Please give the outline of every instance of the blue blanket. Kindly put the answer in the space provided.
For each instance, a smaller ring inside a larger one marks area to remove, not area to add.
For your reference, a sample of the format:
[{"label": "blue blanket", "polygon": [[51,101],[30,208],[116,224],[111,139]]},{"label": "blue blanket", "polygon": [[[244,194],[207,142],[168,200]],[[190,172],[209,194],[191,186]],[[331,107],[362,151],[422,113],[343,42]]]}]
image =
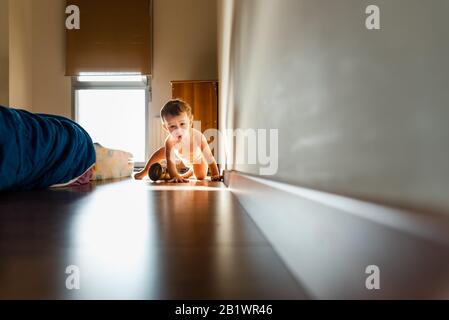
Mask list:
[{"label": "blue blanket", "polygon": [[0,190],[25,190],[50,187],[55,184],[66,183],[82,175],[95,163],[95,150],[91,139],[87,132],[75,122],[60,116],[39,114],[35,114],[22,110],[8,108],[0,106]]}]

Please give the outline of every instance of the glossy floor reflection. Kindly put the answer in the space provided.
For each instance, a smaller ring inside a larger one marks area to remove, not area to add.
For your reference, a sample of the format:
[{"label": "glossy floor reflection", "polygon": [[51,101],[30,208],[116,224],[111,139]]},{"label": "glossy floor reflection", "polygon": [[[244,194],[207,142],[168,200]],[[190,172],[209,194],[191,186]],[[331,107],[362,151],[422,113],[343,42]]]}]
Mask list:
[{"label": "glossy floor reflection", "polygon": [[[48,190],[0,194],[0,298],[39,299],[295,299],[306,298],[304,291],[294,279],[253,222],[240,206],[230,191],[222,183],[192,182],[187,185],[158,184],[128,179],[63,190]],[[71,265],[78,266],[80,273],[80,290],[66,290],[66,268]]]}]

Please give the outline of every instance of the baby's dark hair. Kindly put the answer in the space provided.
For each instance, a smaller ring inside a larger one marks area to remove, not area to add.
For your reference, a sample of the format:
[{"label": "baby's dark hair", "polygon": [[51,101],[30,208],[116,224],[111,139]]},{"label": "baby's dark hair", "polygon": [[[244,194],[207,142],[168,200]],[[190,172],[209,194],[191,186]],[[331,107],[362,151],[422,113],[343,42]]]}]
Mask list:
[{"label": "baby's dark hair", "polygon": [[161,120],[164,121],[166,116],[170,115],[171,116],[177,116],[181,114],[182,113],[186,113],[190,120],[191,118],[192,120],[192,113],[191,108],[188,103],[180,99],[175,99],[168,101],[162,108],[160,112]]}]

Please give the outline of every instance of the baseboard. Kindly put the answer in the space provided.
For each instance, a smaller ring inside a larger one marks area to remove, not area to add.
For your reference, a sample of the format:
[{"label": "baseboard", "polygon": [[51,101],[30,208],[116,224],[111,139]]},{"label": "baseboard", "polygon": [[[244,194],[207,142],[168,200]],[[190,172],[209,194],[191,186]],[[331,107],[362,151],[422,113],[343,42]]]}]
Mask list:
[{"label": "baseboard", "polygon": [[[225,174],[225,183],[235,195],[241,204],[259,227],[296,278],[312,297],[320,299],[380,299],[449,298],[449,222],[444,216],[439,219],[415,212],[401,210],[309,189],[302,188],[247,175],[228,170]],[[372,280],[372,273],[367,273],[367,267],[373,265],[379,268],[380,289],[368,289],[366,285],[367,280]]]}]

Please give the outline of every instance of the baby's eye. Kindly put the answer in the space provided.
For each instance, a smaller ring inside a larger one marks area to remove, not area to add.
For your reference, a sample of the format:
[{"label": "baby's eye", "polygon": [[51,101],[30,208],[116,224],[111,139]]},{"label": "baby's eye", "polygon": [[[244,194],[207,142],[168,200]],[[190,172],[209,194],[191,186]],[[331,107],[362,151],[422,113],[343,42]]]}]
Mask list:
[{"label": "baby's eye", "polygon": [[173,126],[170,126],[171,129],[175,129],[177,127]]},{"label": "baby's eye", "polygon": [[181,123],[181,126],[185,126],[185,123]]}]

